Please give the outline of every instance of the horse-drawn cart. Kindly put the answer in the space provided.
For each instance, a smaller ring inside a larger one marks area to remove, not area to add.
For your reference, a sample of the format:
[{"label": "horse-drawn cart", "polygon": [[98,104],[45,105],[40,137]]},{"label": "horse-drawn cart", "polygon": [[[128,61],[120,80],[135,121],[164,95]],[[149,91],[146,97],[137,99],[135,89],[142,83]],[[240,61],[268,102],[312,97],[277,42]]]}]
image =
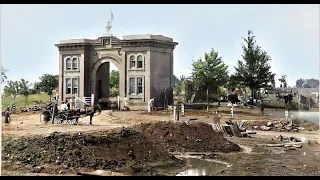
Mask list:
[{"label": "horse-drawn cart", "polygon": [[56,108],[53,107],[55,107],[54,103],[53,106],[42,111],[40,115],[40,122],[45,124],[49,122],[50,122],[51,119],[52,124],[72,124],[77,125],[78,123],[78,119],[81,118],[88,116],[90,116],[90,123],[92,126],[92,119],[95,113],[98,112],[100,115],[101,110],[100,106],[94,106],[88,107],[88,106],[80,109],[74,110],[60,111]]}]

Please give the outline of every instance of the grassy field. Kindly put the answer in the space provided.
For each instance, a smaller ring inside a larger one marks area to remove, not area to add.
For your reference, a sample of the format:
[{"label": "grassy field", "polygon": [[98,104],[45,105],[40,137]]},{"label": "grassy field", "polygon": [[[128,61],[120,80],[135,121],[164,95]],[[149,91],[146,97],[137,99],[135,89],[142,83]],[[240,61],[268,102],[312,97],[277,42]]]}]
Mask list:
[{"label": "grassy field", "polygon": [[[16,97],[16,105],[17,109],[21,108],[22,107],[29,106],[33,106],[33,101],[40,101],[40,100],[45,102],[49,102],[50,100],[50,99],[49,95],[45,94],[33,94],[28,96],[28,105],[25,105],[25,98],[24,96],[20,96]],[[13,99],[12,97],[2,98],[2,104],[3,108],[9,106],[12,102],[13,104]]]}]

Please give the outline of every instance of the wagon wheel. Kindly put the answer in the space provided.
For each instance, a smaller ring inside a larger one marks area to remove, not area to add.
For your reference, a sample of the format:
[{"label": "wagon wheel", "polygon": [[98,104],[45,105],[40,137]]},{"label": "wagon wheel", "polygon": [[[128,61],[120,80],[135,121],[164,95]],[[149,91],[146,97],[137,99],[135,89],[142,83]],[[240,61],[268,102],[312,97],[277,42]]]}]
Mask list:
[{"label": "wagon wheel", "polygon": [[74,119],[70,120],[70,124],[73,125],[77,125],[77,121],[76,118],[72,118]]},{"label": "wagon wheel", "polygon": [[[46,124],[50,121],[52,115],[50,111],[43,111],[42,113],[41,111],[40,118],[40,122]],[[49,117],[47,121],[45,118],[47,115]]]},{"label": "wagon wheel", "polygon": [[73,117],[69,114],[66,115],[67,118],[64,120],[66,120],[66,124],[72,124]]},{"label": "wagon wheel", "polygon": [[68,119],[67,121],[66,119],[66,124],[72,124],[72,119]]},{"label": "wagon wheel", "polygon": [[68,124],[75,125],[76,125],[76,121],[77,120],[73,119],[69,121],[71,122]]},{"label": "wagon wheel", "polygon": [[56,124],[62,124],[62,122],[67,120],[67,116],[63,114],[60,114],[56,116],[54,122],[55,120]]}]

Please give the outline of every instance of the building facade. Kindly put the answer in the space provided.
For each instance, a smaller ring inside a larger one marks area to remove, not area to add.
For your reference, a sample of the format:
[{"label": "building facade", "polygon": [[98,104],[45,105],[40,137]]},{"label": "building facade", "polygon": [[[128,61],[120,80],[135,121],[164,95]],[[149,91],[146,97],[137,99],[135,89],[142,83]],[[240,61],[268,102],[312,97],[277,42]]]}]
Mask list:
[{"label": "building facade", "polygon": [[54,45],[59,48],[59,102],[68,100],[70,102],[76,97],[89,97],[94,93],[94,102],[97,103],[100,98],[109,98],[109,75],[110,63],[112,63],[118,68],[119,74],[119,85],[120,107],[122,108],[125,100],[131,108],[146,109],[147,103],[151,98],[155,98],[155,106],[163,106],[165,97],[170,105],[173,101],[173,52],[175,47],[178,43],[173,41],[173,39],[160,35],[154,35],[148,34],[123,36],[122,40],[115,36],[107,34],[94,40],[88,39],[81,39],[63,40],[58,44]]}]

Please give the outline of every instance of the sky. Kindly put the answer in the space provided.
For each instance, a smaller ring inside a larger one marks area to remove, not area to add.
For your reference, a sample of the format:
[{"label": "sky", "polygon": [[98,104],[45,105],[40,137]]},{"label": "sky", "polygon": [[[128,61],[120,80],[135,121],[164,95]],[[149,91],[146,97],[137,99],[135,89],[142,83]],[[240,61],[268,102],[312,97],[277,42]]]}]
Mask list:
[{"label": "sky", "polygon": [[276,75],[276,83],[279,87],[279,79],[283,74],[287,75],[288,86],[294,86],[297,79],[302,78],[319,78],[319,5],[228,5],[220,5],[216,4],[198,5],[194,4],[186,5],[150,5],[145,4],[127,5],[106,4],[64,5],[1,5],[1,40],[2,62],[3,68],[10,70],[6,73],[9,80],[18,80],[22,77],[30,82],[38,81],[40,76],[45,73],[58,74],[59,52],[55,46],[60,40],[82,38],[95,39],[107,32],[105,27],[110,18],[110,10],[115,15],[111,32],[120,38],[124,35],[137,34],[152,34],[169,36],[179,43],[174,50],[174,74],[178,77],[183,74],[190,75],[192,61],[204,56],[204,52],[208,52],[213,48],[218,51],[223,60],[229,67],[229,73],[234,72],[234,67],[241,58],[243,37],[247,36],[248,30],[252,30],[256,36],[257,44],[263,48],[271,57],[272,70]]}]

